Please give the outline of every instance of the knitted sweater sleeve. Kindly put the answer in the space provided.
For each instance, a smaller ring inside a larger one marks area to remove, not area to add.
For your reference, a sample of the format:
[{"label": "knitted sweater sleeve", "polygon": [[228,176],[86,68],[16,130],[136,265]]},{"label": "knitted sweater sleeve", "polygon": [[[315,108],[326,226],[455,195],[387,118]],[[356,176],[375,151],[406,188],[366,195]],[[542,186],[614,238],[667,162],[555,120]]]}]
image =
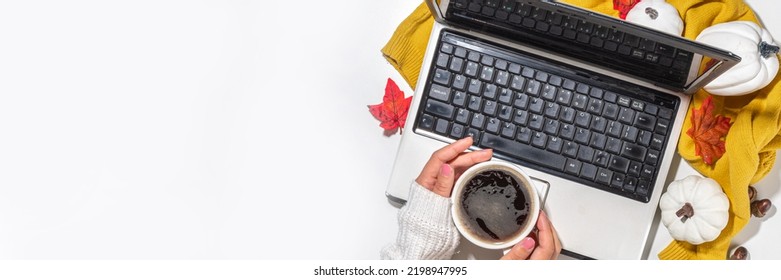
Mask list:
[{"label": "knitted sweater sleeve", "polygon": [[410,188],[408,201],[400,210],[398,214],[399,231],[395,242],[389,244],[382,249],[380,254],[382,259],[393,259],[397,260],[410,259],[451,259],[459,242],[460,236],[452,221],[450,210],[450,199],[438,195],[413,182]]}]

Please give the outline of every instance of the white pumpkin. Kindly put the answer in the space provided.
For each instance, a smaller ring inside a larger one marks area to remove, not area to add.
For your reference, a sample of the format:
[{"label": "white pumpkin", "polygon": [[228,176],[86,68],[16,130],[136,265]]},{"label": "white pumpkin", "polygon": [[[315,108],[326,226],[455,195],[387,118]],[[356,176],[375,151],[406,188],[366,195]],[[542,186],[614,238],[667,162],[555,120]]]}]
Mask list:
[{"label": "white pumpkin", "polygon": [[767,30],[750,21],[732,21],[713,25],[703,30],[695,40],[707,44],[732,52],[741,57],[741,61],[705,86],[705,90],[714,95],[733,96],[749,94],[765,87],[774,79],[779,69],[779,61],[776,54],[779,49],[774,43],[772,36]]},{"label": "white pumpkin", "polygon": [[715,180],[694,175],[691,175],[683,179],[671,182],[666,192],[662,195],[660,200],[661,220],[675,240],[684,241],[695,245],[714,240],[719,235],[726,225],[729,217],[729,200]]},{"label": "white pumpkin", "polygon": [[680,37],[684,28],[684,23],[675,7],[664,0],[642,0],[636,4],[628,13],[626,17],[627,21],[664,32],[672,34]]}]

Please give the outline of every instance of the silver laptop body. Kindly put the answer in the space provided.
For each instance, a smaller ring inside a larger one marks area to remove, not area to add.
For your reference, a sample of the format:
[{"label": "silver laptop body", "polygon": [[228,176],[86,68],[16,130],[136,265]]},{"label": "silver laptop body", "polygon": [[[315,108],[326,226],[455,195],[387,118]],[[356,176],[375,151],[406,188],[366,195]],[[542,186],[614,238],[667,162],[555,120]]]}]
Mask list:
[{"label": "silver laptop body", "polygon": [[[601,75],[626,81],[638,86],[679,98],[679,103],[673,115],[668,143],[656,166],[658,174],[655,183],[651,188],[648,203],[628,198],[572,180],[553,175],[541,168],[521,162],[515,162],[536,180],[547,183],[549,187],[544,209],[557,229],[565,254],[580,258],[611,259],[639,259],[648,257],[647,246],[653,220],[676,150],[677,142],[690,100],[691,94],[738,62],[740,58],[728,52],[641,27],[613,18],[551,1],[514,1],[518,6],[522,3],[564,13],[571,13],[571,17],[581,17],[628,32],[632,32],[672,46],[692,51],[696,57],[689,70],[690,74],[680,87],[659,84],[642,76],[623,73],[597,63],[558,53],[553,49],[527,44],[521,40],[505,34],[495,35],[490,28],[481,28],[479,24],[473,25],[453,22],[447,18],[453,7],[455,0],[444,0],[437,4],[432,0],[426,0],[436,20],[431,34],[409,113],[386,192],[389,200],[402,203],[407,199],[409,187],[433,152],[456,140],[419,128],[416,124],[423,108],[421,101],[432,90],[427,86],[435,73],[430,72],[435,61],[438,43],[443,32],[455,32],[474,39],[494,43],[505,49],[528,55],[552,59],[574,69],[581,69],[596,76]],[[495,156],[494,160],[514,161],[507,157]],[[476,143],[473,150],[482,148]],[[501,5],[503,1],[493,1]]]}]

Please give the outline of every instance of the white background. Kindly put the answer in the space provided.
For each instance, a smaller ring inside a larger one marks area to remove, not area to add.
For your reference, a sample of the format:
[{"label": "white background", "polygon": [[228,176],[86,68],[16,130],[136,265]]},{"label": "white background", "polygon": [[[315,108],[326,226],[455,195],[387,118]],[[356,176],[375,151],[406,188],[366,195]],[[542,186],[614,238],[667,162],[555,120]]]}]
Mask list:
[{"label": "white background", "polygon": [[[386,136],[365,106],[381,102],[387,78],[394,79],[409,97],[413,91],[379,53],[397,26],[421,2],[417,0],[391,1],[334,0],[285,2],[180,0],[100,1],[2,1],[0,5],[0,259],[378,259],[381,247],[396,238],[396,209],[383,196],[400,136]],[[753,222],[738,242],[756,245],[755,258],[781,258],[779,245],[769,237],[781,234],[780,218]],[[780,201],[777,187],[781,173],[776,167],[759,194]],[[767,17],[768,28],[777,35],[781,29],[781,20]],[[670,239],[661,230],[653,247],[663,248]],[[770,1],[747,1],[769,13]]]}]

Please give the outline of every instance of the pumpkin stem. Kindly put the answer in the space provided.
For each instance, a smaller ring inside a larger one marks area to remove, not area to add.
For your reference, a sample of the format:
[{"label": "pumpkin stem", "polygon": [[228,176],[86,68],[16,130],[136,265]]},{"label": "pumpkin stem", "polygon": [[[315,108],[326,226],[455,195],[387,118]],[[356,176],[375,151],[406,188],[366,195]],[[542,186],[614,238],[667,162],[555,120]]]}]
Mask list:
[{"label": "pumpkin stem", "polygon": [[776,54],[780,51],[778,46],[771,45],[765,41],[761,41],[763,42],[760,42],[758,47],[760,53],[763,58],[767,58],[771,55]]},{"label": "pumpkin stem", "polygon": [[658,11],[653,8],[649,7],[648,7],[646,8],[645,9],[645,13],[652,19],[657,19],[659,15]]},{"label": "pumpkin stem", "polygon": [[687,202],[687,203],[684,204],[682,208],[677,211],[676,214],[677,217],[681,217],[681,222],[684,223],[690,218],[694,216],[694,212],[693,208],[691,204]]}]

